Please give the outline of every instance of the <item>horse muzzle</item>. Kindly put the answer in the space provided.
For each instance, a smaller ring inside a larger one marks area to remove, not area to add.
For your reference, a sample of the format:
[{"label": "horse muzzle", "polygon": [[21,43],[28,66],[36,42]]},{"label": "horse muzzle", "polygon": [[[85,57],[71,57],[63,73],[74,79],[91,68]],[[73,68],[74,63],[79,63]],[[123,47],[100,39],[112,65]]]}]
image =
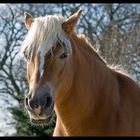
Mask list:
[{"label": "horse muzzle", "polygon": [[51,92],[41,92],[41,90],[38,90],[31,93],[32,92],[30,92],[25,99],[25,107],[28,112],[30,117],[30,121],[35,124],[48,124],[51,120],[53,115],[54,107],[54,102],[52,97],[50,93]]}]

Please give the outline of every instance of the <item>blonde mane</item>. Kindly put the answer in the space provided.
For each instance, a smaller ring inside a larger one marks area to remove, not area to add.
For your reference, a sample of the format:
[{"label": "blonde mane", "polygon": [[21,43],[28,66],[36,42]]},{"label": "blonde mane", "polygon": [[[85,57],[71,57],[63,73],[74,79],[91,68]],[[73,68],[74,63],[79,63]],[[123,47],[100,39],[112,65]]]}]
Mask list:
[{"label": "blonde mane", "polygon": [[71,50],[70,43],[68,39],[66,34],[65,33],[62,28],[62,24],[64,21],[65,20],[64,17],[57,15],[49,15],[45,17],[43,17],[35,18],[29,31],[22,45],[22,52],[26,55],[29,60],[32,60],[36,55],[40,54],[42,56],[40,57],[45,56],[46,53],[54,46],[57,41],[64,43],[66,48],[70,50]]}]

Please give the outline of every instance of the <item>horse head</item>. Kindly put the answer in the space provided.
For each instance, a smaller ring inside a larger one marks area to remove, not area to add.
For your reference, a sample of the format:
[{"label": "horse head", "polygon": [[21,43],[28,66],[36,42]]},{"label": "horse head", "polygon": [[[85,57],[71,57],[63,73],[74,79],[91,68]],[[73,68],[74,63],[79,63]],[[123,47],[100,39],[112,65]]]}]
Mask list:
[{"label": "horse head", "polygon": [[25,99],[25,106],[29,114],[31,122],[39,124],[49,123],[53,115],[54,107],[55,103],[58,99],[61,100],[62,94],[66,93],[68,89],[71,82],[72,74],[70,71],[72,63],[72,55],[73,53],[70,38],[71,33],[73,32],[82,10],[80,10],[74,14],[67,19],[61,16],[54,15],[54,16],[51,15],[44,17],[33,18],[32,15],[26,12],[24,14],[24,19],[25,25],[28,30],[28,34],[23,42],[23,52],[25,57],[27,61],[27,78],[29,85],[29,92]]}]

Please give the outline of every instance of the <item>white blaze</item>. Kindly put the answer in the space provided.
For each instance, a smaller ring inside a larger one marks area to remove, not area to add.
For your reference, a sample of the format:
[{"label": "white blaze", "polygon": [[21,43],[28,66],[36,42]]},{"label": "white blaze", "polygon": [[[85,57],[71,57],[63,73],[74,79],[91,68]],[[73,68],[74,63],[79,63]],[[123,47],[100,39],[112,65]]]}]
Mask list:
[{"label": "white blaze", "polygon": [[39,68],[40,80],[42,76],[44,72],[43,66],[44,67],[45,62],[44,58],[45,60],[45,56],[41,54],[40,55],[40,63]]}]

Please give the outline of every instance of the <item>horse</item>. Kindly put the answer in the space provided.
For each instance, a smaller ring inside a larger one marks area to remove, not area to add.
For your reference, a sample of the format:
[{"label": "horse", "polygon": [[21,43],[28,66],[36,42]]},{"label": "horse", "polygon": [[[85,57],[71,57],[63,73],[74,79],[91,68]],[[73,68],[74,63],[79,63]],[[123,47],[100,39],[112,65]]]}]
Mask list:
[{"label": "horse", "polygon": [[31,123],[38,124],[47,124],[51,122],[54,110],[56,114],[56,124],[53,132],[53,136],[135,136],[140,135],[140,88],[138,85],[129,75],[109,66],[106,61],[102,58],[96,50],[90,43],[85,36],[77,33],[76,26],[83,10],[79,10],[67,18],[65,18],[61,15],[50,15],[34,18],[30,13],[24,12],[24,22],[28,32],[22,44],[22,51],[25,57],[27,64],[27,79],[29,86],[29,91],[25,99],[25,107],[29,115]]}]

